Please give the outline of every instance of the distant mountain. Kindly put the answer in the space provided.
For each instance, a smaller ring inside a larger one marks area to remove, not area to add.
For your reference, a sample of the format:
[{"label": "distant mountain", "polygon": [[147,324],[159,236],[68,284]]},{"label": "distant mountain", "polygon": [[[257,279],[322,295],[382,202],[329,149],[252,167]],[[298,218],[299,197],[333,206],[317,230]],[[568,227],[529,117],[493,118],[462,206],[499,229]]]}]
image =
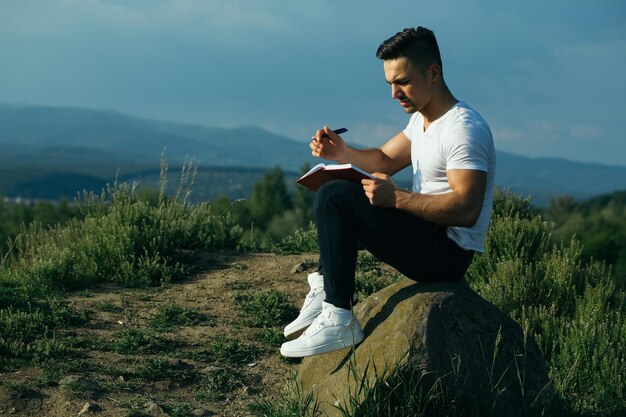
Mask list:
[{"label": "distant mountain", "polygon": [[626,190],[626,167],[577,162],[554,158],[531,158],[519,156],[503,152],[497,152],[497,184],[501,187],[509,187],[511,191],[526,196],[531,196],[534,203],[539,206],[545,206],[551,198],[568,195],[579,201],[595,196],[621,190]]},{"label": "distant mountain", "polygon": [[[293,178],[305,162],[314,165],[317,161],[309,155],[307,144],[254,127],[245,127],[229,129],[147,120],[113,112],[75,108],[8,105],[0,105],[0,193],[7,195],[24,195],[53,198],[73,190],[97,188],[113,179],[117,173],[121,179],[141,179],[146,183],[158,182],[160,155],[164,153],[171,166],[178,166],[194,157],[198,163],[203,177],[204,196],[213,196],[219,190],[233,196],[245,196],[265,169],[279,165]],[[530,195],[536,205],[543,206],[554,196],[569,195],[580,200],[626,188],[626,167],[609,166],[569,161],[551,158],[529,158],[498,151],[497,185],[526,196]],[[397,175],[402,186],[410,185],[410,172],[405,171]],[[230,186],[225,186],[222,181],[230,181]]]},{"label": "distant mountain", "polygon": [[167,159],[173,163],[181,163],[194,156],[203,166],[226,166],[269,167],[278,164],[289,170],[296,170],[306,161],[312,162],[306,143],[292,140],[255,127],[245,127],[229,129],[153,121],[132,117],[115,112],[70,108],[0,105],[0,146],[7,151],[0,154],[0,163],[5,164],[67,166],[67,161],[80,164],[76,159],[84,160],[78,155],[84,154],[86,161],[96,159],[98,167],[108,165],[115,167],[133,165],[147,165],[158,166],[161,153],[165,152]]}]

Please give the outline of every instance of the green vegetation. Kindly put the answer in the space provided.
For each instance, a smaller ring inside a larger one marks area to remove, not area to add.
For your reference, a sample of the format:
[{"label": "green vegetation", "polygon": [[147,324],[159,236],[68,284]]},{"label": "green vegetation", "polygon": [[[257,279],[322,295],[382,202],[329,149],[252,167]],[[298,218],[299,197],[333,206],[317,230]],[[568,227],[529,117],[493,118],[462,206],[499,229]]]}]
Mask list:
[{"label": "green vegetation", "polygon": [[626,190],[596,197],[583,202],[576,202],[570,197],[562,197],[553,199],[544,211],[544,216],[555,224],[553,235],[557,241],[567,241],[574,235],[581,246],[581,259],[585,261],[592,260],[612,266],[612,275],[615,283],[622,288],[626,288],[626,215]]},{"label": "green vegetation", "polygon": [[[190,274],[197,266],[195,254],[214,251],[271,250],[280,253],[316,251],[316,238],[310,211],[312,193],[302,189],[289,193],[279,168],[269,172],[248,201],[232,202],[222,198],[211,203],[191,204],[188,199],[194,170],[184,170],[177,195],[142,194],[132,185],[116,184],[100,196],[85,195],[62,216],[32,217],[17,214],[17,206],[1,206],[0,219],[25,223],[21,228],[3,229],[4,236],[14,236],[3,251],[0,264],[0,373],[36,365],[42,373],[29,384],[9,383],[2,386],[19,395],[31,395],[33,390],[56,385],[65,375],[97,366],[83,358],[90,352],[111,352],[117,355],[151,355],[139,364],[131,360],[125,369],[99,369],[108,380],[72,380],[63,386],[69,398],[83,398],[102,391],[130,391],[144,379],[176,384],[195,384],[194,397],[218,402],[248,384],[241,367],[271,353],[282,341],[281,327],[298,314],[285,293],[271,289],[256,292],[247,283],[232,283],[228,288],[246,326],[255,326],[250,344],[225,334],[194,347],[167,337],[182,326],[213,326],[212,319],[196,310],[171,303],[163,304],[149,316],[146,327],[126,326],[112,329],[112,339],[85,336],[77,331],[97,312],[123,317],[134,314],[122,300],[93,303],[94,311],[75,307],[65,296],[93,297],[92,285],[103,283],[142,288],[164,288]],[[512,317],[535,337],[549,365],[549,374],[564,415],[582,416],[618,416],[626,412],[626,294],[624,288],[624,196],[619,193],[585,203],[556,199],[544,213],[533,208],[529,201],[507,193],[497,193],[485,254],[477,255],[465,278],[475,290]],[[365,410],[388,410],[393,403],[396,415],[412,415],[409,410],[422,410],[427,415],[472,415],[445,392],[421,392],[419,384],[398,382],[420,380],[409,370],[399,370],[397,378],[368,388],[367,402],[351,415],[368,415]],[[310,415],[315,403],[292,387],[285,398],[253,404],[254,413],[265,416]],[[372,256],[360,254],[357,263],[357,292],[361,299],[398,278],[397,274],[380,280],[381,266]],[[204,376],[171,359],[174,354],[213,365]],[[171,415],[187,415],[192,411],[186,402],[163,405]],[[244,263],[229,265],[241,273],[246,270]],[[131,412],[142,416],[142,408],[132,406]]]},{"label": "green vegetation", "polygon": [[184,251],[197,250],[235,249],[240,242],[242,231],[228,215],[214,215],[209,204],[189,205],[187,201],[189,183],[182,182],[182,186],[176,198],[169,198],[162,194],[156,203],[141,197],[135,187],[124,184],[116,184],[101,196],[85,195],[79,206],[84,219],[73,219],[66,223],[47,230],[33,224],[14,240],[0,267],[0,276],[5,280],[45,291],[49,289],[79,289],[94,283],[111,281],[124,286],[141,287],[154,286],[180,279],[188,272],[185,266]]},{"label": "green vegetation", "polygon": [[113,351],[123,354],[134,354],[157,353],[167,348],[167,342],[158,336],[146,330],[137,328],[132,328],[121,331],[118,336],[114,341],[112,345]]},{"label": "green vegetation", "polygon": [[[576,240],[558,244],[551,237],[552,225],[541,218],[528,201],[507,193],[498,192],[494,206],[494,215],[484,254],[477,255],[466,276],[472,288],[507,313],[535,337],[548,363],[550,377],[561,407],[558,415],[587,416],[621,416],[626,410],[626,293],[615,286],[606,267],[581,259],[582,248]],[[410,369],[400,369],[388,379],[365,387],[365,403],[343,411],[346,416],[392,415],[397,416],[432,415],[488,415],[488,410],[470,410],[440,389],[426,390],[418,383],[421,376]],[[274,405],[266,403],[257,405],[255,409],[263,416],[314,415],[311,402],[303,398],[293,390]],[[376,266],[365,256],[361,260],[363,272]],[[300,410],[298,414],[290,414],[296,409]]]},{"label": "green vegetation", "polygon": [[179,326],[192,326],[207,322],[208,318],[203,314],[188,308],[186,308],[176,305],[167,305],[159,308],[159,310],[151,319],[149,323],[151,327],[159,331],[166,331]]},{"label": "green vegetation", "polygon": [[[314,193],[303,187],[296,187],[294,191],[290,193],[285,183],[285,177],[281,168],[277,167],[266,172],[262,179],[255,184],[249,200],[241,200],[231,201],[226,197],[221,197],[213,200],[212,206],[215,213],[231,215],[236,224],[246,231],[242,237],[247,250],[264,250],[293,253],[299,251],[316,250],[317,246],[315,241],[306,240],[301,229],[311,228],[311,222],[313,217],[312,208]],[[308,171],[309,167],[306,163],[301,169],[301,173]]]},{"label": "green vegetation", "polygon": [[473,288],[508,314],[536,338],[549,366],[550,376],[557,392],[572,413],[585,415],[618,413],[626,410],[626,383],[623,365],[626,361],[626,302],[625,293],[615,287],[606,268],[596,264],[582,261],[580,245],[574,240],[567,243],[556,243],[551,238],[552,227],[532,211],[529,201],[506,195],[499,195],[485,253],[477,258],[468,271],[467,278]]},{"label": "green vegetation", "polygon": [[210,370],[199,383],[200,387],[196,395],[199,400],[206,401],[220,401],[225,399],[232,392],[245,386],[245,377],[235,368],[216,368]]},{"label": "green vegetation", "polygon": [[237,340],[229,338],[220,338],[212,341],[207,347],[196,350],[191,355],[193,359],[218,364],[224,364],[232,366],[244,364],[251,362],[261,353],[259,349],[249,344],[243,343]]},{"label": "green vegetation", "polygon": [[248,325],[255,327],[266,327],[286,324],[297,317],[298,313],[298,309],[293,305],[288,302],[287,296],[283,293],[273,289],[268,290],[251,294],[238,295],[234,298],[240,305],[242,310],[248,315]]},{"label": "green vegetation", "polygon": [[24,225],[28,225],[33,223],[37,224],[39,228],[43,228],[64,223],[71,219],[82,217],[80,211],[76,205],[72,205],[64,200],[56,204],[48,202],[36,202],[31,205],[20,203],[5,202],[0,194],[0,253],[9,251],[7,244],[19,234],[24,232]]}]

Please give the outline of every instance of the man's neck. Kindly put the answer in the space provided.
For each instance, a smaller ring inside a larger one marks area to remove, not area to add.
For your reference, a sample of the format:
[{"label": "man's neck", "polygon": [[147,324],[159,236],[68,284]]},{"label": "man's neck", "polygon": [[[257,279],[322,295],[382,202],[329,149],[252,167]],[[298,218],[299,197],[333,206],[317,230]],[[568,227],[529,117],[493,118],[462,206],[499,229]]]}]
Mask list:
[{"label": "man's neck", "polygon": [[445,84],[439,94],[433,95],[429,103],[428,107],[421,112],[424,119],[424,131],[432,123],[448,112],[459,101],[452,94]]}]

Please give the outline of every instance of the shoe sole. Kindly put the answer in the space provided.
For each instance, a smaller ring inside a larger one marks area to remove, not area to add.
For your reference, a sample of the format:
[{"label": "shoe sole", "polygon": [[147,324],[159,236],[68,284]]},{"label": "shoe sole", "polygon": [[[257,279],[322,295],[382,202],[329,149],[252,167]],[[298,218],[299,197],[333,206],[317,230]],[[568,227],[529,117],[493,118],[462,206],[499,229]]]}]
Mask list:
[{"label": "shoe sole", "polygon": [[285,350],[283,346],[281,346],[280,352],[282,356],[289,357],[307,357],[321,354],[335,351],[356,346],[364,340],[364,334],[362,333],[353,338],[345,339],[320,346],[314,348],[295,351],[291,351]]}]

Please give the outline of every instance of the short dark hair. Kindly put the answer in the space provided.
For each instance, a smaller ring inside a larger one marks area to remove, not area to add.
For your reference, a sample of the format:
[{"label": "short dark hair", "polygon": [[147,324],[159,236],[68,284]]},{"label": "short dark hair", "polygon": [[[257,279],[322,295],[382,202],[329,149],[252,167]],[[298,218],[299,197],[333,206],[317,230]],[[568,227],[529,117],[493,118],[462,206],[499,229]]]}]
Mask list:
[{"label": "short dark hair", "polygon": [[419,26],[416,28],[407,28],[384,41],[378,48],[376,55],[379,59],[386,60],[396,59],[402,56],[410,59],[413,63],[422,67],[427,67],[433,64],[437,64],[442,67],[441,57],[437,41],[433,32],[426,28]]}]

